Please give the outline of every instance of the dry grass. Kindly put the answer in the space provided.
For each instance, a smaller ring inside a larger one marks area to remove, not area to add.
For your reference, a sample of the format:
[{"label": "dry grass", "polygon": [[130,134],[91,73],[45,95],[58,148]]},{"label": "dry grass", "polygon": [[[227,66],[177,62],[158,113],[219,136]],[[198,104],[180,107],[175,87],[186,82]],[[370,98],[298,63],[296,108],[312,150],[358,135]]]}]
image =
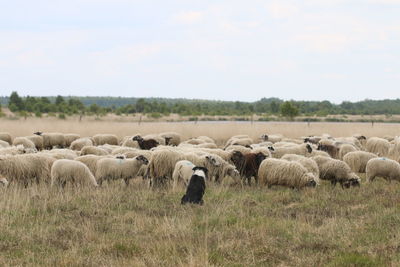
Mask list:
[{"label": "dry grass", "polygon": [[70,189],[63,193],[42,186],[25,189],[13,187],[0,191],[1,228],[0,235],[0,265],[105,266],[273,266],[350,266],[400,266],[400,230],[399,183],[388,184],[384,181],[379,181],[369,186],[347,190],[325,184],[318,188],[300,191],[277,188],[270,190],[263,188],[239,188],[211,186],[207,189],[204,206],[181,206],[179,202],[183,192],[150,191],[141,181],[126,187],[116,182],[95,191],[84,189],[77,191]]},{"label": "dry grass", "polygon": [[184,138],[188,138],[203,135],[210,136],[220,143],[232,136],[236,134],[247,134],[256,139],[262,134],[266,133],[271,134],[279,133],[292,138],[310,135],[328,133],[334,136],[350,136],[357,133],[369,136],[399,135],[400,124],[395,124],[375,123],[373,127],[370,123],[311,123],[308,125],[307,123],[269,122],[221,122],[217,123],[209,122],[163,122],[153,123],[121,122],[114,120],[96,121],[62,120],[54,118],[38,119],[40,118],[29,118],[26,120],[12,120],[4,119],[0,120],[0,131],[8,131],[14,136],[23,136],[30,135],[36,131],[40,131],[70,133],[77,133],[83,136],[90,136],[99,133],[112,133],[121,137],[138,133],[146,134],[151,133],[158,133],[168,131],[175,131],[181,134]]}]

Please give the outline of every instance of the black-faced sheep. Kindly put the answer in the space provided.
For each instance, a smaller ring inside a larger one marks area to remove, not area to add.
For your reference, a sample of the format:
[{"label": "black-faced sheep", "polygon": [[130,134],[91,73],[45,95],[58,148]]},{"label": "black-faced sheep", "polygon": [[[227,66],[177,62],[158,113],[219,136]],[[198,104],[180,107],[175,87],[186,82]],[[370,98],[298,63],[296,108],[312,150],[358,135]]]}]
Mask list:
[{"label": "black-faced sheep", "polygon": [[159,134],[159,136],[165,139],[165,145],[174,146],[178,146],[181,142],[181,135],[175,132],[166,132]]},{"label": "black-faced sheep", "polygon": [[202,167],[195,167],[191,170],[193,170],[193,174],[190,179],[189,184],[187,188],[186,193],[182,198],[181,200],[181,204],[183,204],[190,203],[203,205],[203,196],[205,192],[206,186],[207,172],[208,172],[206,168]]},{"label": "black-faced sheep", "polygon": [[319,169],[320,175],[320,179],[327,180],[331,181],[332,185],[336,185],[338,181],[344,189],[344,187],[348,188],[351,186],[360,186],[360,179],[355,173],[351,171],[350,167],[343,161],[321,156],[317,156],[312,158],[317,164]]},{"label": "black-faced sheep", "polygon": [[259,185],[266,185],[270,187],[274,185],[285,186],[287,187],[300,189],[304,187],[314,187],[318,184],[314,179],[314,175],[308,172],[309,171],[298,162],[290,162],[285,160],[277,159],[265,159],[261,164],[258,172],[258,176],[260,181]]},{"label": "black-faced sheep", "polygon": [[74,185],[90,185],[95,187],[99,186],[98,185],[95,178],[89,169],[86,165],[78,161],[63,159],[55,161],[51,169],[51,186],[60,186],[64,188],[67,182],[71,183]]}]

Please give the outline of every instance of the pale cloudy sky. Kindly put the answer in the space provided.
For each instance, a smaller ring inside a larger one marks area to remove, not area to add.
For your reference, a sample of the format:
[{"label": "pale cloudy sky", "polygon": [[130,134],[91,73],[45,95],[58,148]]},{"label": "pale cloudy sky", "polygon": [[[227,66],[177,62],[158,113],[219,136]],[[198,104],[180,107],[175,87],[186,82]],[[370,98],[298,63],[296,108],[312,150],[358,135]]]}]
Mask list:
[{"label": "pale cloudy sky", "polygon": [[400,0],[278,0],[274,1],[256,0],[196,0],[71,0],[67,1],[49,0],[26,1],[16,0],[10,1],[0,0],[0,95],[8,95],[15,89],[22,95],[71,95],[194,98],[251,101],[266,97],[301,100],[327,100],[338,102],[345,100],[396,98],[400,96]]}]

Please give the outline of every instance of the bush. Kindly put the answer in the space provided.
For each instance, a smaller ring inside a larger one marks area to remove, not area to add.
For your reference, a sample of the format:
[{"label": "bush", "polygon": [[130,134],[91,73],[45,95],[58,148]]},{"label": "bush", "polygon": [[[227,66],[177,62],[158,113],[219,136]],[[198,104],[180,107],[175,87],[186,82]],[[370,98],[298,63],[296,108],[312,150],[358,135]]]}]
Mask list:
[{"label": "bush", "polygon": [[40,111],[36,111],[35,114],[36,117],[41,118],[42,117],[42,113]]},{"label": "bush", "polygon": [[161,114],[157,112],[152,112],[154,113],[149,114],[149,118],[150,117],[154,119],[158,119],[162,117],[162,115]]},{"label": "bush", "polygon": [[58,116],[59,119],[65,120],[66,119],[66,115],[64,113],[60,113]]}]

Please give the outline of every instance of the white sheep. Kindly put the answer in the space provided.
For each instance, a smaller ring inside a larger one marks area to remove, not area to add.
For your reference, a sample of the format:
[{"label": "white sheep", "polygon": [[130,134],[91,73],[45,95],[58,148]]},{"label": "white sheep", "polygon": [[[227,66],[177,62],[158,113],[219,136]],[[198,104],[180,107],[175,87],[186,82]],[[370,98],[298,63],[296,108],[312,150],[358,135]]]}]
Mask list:
[{"label": "white sheep", "polygon": [[315,187],[317,184],[314,178],[315,178],[313,174],[309,173],[307,169],[297,162],[290,162],[285,160],[277,159],[267,159],[262,162],[258,171],[258,175],[260,183],[260,185],[266,185],[269,187],[276,185],[283,186],[300,189],[304,187]]},{"label": "white sheep", "polygon": [[70,134],[64,134],[65,146],[66,147],[70,147],[71,143],[74,141],[79,139],[80,137],[80,135],[78,134],[68,133]]},{"label": "white sheep", "polygon": [[400,181],[400,164],[396,161],[386,158],[374,158],[370,160],[369,160],[366,167],[366,178],[367,182],[372,182],[375,178],[376,177],[381,177],[389,181],[394,180]]},{"label": "white sheep", "polygon": [[275,146],[271,152],[273,157],[276,158],[280,158],[286,154],[295,154],[299,155],[306,156],[312,153],[313,150],[310,144],[304,143],[304,144],[287,147],[279,147],[275,148]]},{"label": "white sheep", "polygon": [[12,138],[10,134],[11,133],[5,132],[0,132],[0,140],[4,141],[8,143],[10,146],[12,143]]},{"label": "white sheep", "polygon": [[358,150],[354,145],[348,144],[344,144],[340,146],[339,151],[338,159],[344,160],[343,159],[343,158],[347,153],[356,151]]},{"label": "white sheep", "polygon": [[348,164],[352,171],[358,173],[365,173],[366,171],[366,166],[369,160],[378,157],[376,154],[368,152],[362,151],[353,151],[355,152],[350,152],[346,154],[343,158],[343,161]]},{"label": "white sheep", "polygon": [[148,160],[144,156],[140,155],[132,159],[123,159],[109,158],[105,158],[98,160],[96,167],[96,177],[99,185],[101,185],[104,180],[110,180],[123,179],[126,185],[129,185],[129,180],[136,177],[142,165],[148,165]]},{"label": "white sheep", "polygon": [[174,190],[177,186],[179,182],[182,182],[185,186],[186,187],[193,173],[193,169],[195,166],[193,163],[187,160],[181,160],[176,163],[172,177],[173,181],[173,188]]},{"label": "white sheep", "polygon": [[33,142],[37,150],[43,150],[44,148],[44,146],[43,137],[38,135],[33,135],[29,136],[26,136],[26,138]]},{"label": "white sheep", "polygon": [[105,150],[99,147],[91,146],[86,146],[82,148],[81,151],[80,155],[87,155],[91,154],[101,156],[108,155],[109,153]]},{"label": "white sheep", "polygon": [[34,143],[32,141],[25,137],[17,137],[13,140],[13,144],[11,145],[16,146],[21,145],[25,148],[32,149],[36,149],[36,147]]},{"label": "white sheep", "polygon": [[317,184],[320,184],[319,177],[319,169],[317,164],[314,160],[300,155],[292,154],[286,154],[280,159],[290,161],[297,162],[304,166],[308,171],[314,175],[314,179]]},{"label": "white sheep", "polygon": [[61,133],[47,133],[37,132],[33,134],[39,135],[43,137],[43,143],[44,149],[51,149],[55,147],[62,148],[66,147],[65,146],[65,139],[63,134]]},{"label": "white sheep", "polygon": [[113,145],[118,145],[118,139],[116,135],[110,134],[97,134],[92,137],[94,141],[95,145],[97,145],[97,146],[106,144]]},{"label": "white sheep", "polygon": [[51,171],[51,186],[61,186],[63,189],[68,181],[74,185],[91,185],[97,187],[98,185],[95,178],[89,169],[86,165],[78,161],[71,160],[65,159],[61,159],[54,162]]},{"label": "white sheep", "polygon": [[19,146],[14,146],[5,148],[1,148],[0,151],[0,155],[14,155],[21,154],[25,153],[25,149],[23,145],[17,145]]},{"label": "white sheep", "polygon": [[367,151],[375,154],[382,157],[388,155],[390,147],[390,142],[385,139],[376,137],[372,137],[368,139],[366,145],[366,149]]},{"label": "white sheep", "polygon": [[160,133],[159,136],[165,139],[165,144],[167,145],[178,146],[181,142],[181,135],[175,132],[163,132],[165,133]]},{"label": "white sheep", "polygon": [[76,140],[73,141],[70,146],[70,149],[78,151],[80,151],[83,147],[88,146],[93,146],[94,144],[93,140],[90,138],[86,137],[84,138],[80,138]]}]

